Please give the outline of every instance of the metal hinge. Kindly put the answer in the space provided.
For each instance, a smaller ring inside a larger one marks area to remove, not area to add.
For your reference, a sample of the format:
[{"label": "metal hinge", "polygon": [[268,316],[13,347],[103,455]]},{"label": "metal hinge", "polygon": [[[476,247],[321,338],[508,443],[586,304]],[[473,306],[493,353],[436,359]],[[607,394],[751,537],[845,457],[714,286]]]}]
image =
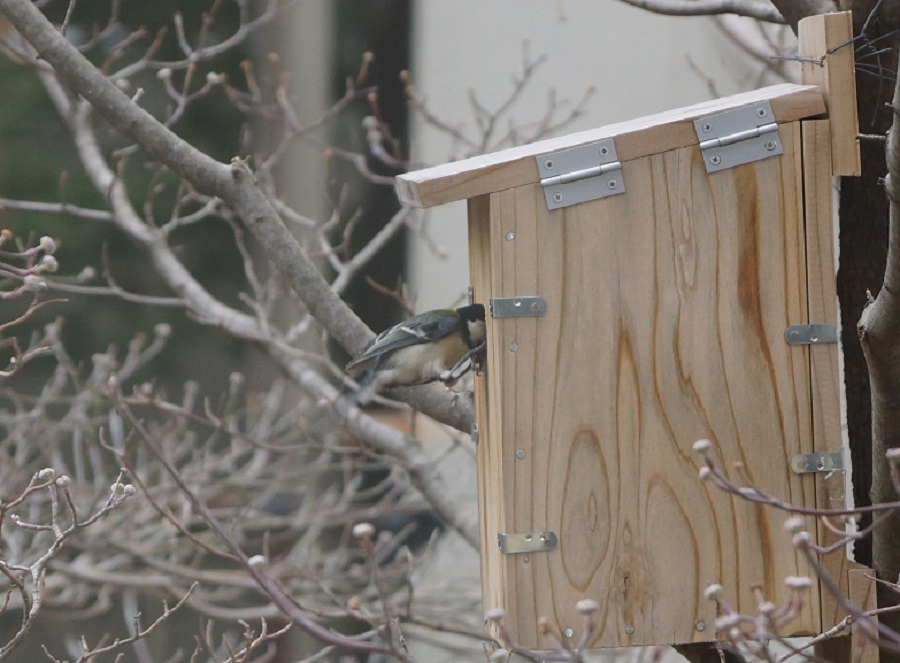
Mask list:
[{"label": "metal hinge", "polygon": [[694,124],[707,172],[710,173],[783,154],[783,150],[773,112],[768,100],[694,120]]},{"label": "metal hinge", "polygon": [[555,533],[551,531],[546,531],[542,532],[508,533],[498,533],[498,543],[501,553],[506,554],[516,554],[548,551],[556,547],[558,541]]},{"label": "metal hinge", "polygon": [[806,324],[804,325],[790,325],[785,331],[784,337],[788,344],[793,345],[810,345],[838,343],[838,328],[836,324]]},{"label": "metal hinge", "polygon": [[791,467],[794,472],[799,474],[814,473],[825,473],[837,471],[843,472],[845,469],[844,454],[842,450],[827,452],[821,452],[801,454],[797,454],[791,457]]},{"label": "metal hinge", "polygon": [[490,298],[490,313],[492,318],[527,317],[539,317],[545,315],[547,310],[547,306],[545,301],[542,297],[536,296],[524,296],[516,297]]},{"label": "metal hinge", "polygon": [[604,140],[536,157],[537,165],[548,209],[553,210],[626,192],[613,138]]}]

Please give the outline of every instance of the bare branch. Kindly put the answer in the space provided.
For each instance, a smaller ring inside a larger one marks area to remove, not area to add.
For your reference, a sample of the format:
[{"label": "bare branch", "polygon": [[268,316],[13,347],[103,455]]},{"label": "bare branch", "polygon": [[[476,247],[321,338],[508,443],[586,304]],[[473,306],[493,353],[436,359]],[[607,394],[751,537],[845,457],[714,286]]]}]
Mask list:
[{"label": "bare branch", "polygon": [[769,3],[744,0],[619,0],[626,4],[660,14],[676,16],[689,16],[727,14],[734,14],[740,16],[744,16],[771,23],[784,23],[785,19],[780,12]]}]

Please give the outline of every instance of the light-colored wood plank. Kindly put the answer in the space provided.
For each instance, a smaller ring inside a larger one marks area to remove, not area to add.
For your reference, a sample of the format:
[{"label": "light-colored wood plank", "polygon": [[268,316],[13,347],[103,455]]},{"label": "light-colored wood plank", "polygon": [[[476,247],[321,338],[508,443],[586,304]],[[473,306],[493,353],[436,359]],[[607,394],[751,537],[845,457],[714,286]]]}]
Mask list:
[{"label": "light-colored wood plank", "polygon": [[[838,324],[839,308],[836,289],[835,232],[835,193],[833,187],[831,120],[810,120],[802,122],[803,162],[809,318],[811,322]],[[812,418],[814,449],[821,452],[843,448],[840,409],[841,378],[837,345],[818,345],[802,350],[810,355]],[[843,594],[863,610],[875,608],[873,586],[865,577],[871,570],[848,559],[844,551],[840,550],[822,558],[822,562],[827,573],[838,582]],[[848,663],[860,661],[871,663],[877,660],[878,652],[858,633],[827,641],[817,648],[817,654],[829,660]],[[843,508],[846,504],[846,476],[842,473],[816,474],[816,504],[818,508]],[[834,596],[824,590],[820,592],[821,602],[822,629],[827,630],[842,620],[846,615]],[[838,537],[819,521],[817,534],[820,546],[830,546]]]},{"label": "light-colored wood plank", "polygon": [[[871,611],[877,607],[875,573],[870,569],[852,569],[848,571],[849,597],[852,603],[863,611]],[[851,663],[878,663],[880,657],[877,645],[873,640],[878,635],[870,629],[869,633],[865,631],[866,625],[856,621],[851,628]]]},{"label": "light-colored wood plank", "polygon": [[[831,153],[830,120],[802,122],[804,167],[803,180],[805,201],[808,296],[810,322],[832,324],[838,324],[838,303],[836,287],[836,267],[834,249],[834,199]],[[838,359],[839,346],[835,344],[797,348],[796,352],[809,353],[810,359],[814,447],[817,452],[825,452],[843,448],[841,427],[840,374]],[[840,472],[815,475],[817,507],[822,508],[839,508],[845,506],[845,474]],[[830,576],[839,580],[845,593],[848,564],[847,556],[842,551],[822,559]],[[823,629],[830,628],[845,617],[836,600],[827,592],[821,592]],[[837,540],[835,535],[819,521],[817,534],[821,545],[830,545]]]},{"label": "light-colored wood plank", "polygon": [[[491,382],[485,379],[485,373],[495,373],[497,329],[488,315],[487,322],[488,346],[491,350],[487,353],[485,371],[475,377],[475,396],[476,418],[479,428],[476,449],[478,472],[479,525],[481,532],[481,570],[483,607],[485,611],[507,606],[503,589],[508,583],[496,544],[503,508],[499,465],[498,416],[502,409]],[[468,230],[470,261],[470,283],[473,288],[474,301],[487,304],[492,296],[492,253],[489,197],[483,196],[468,199]],[[499,631],[493,636],[500,637]]]},{"label": "light-colored wood plank", "polygon": [[658,114],[506,150],[404,174],[396,178],[397,193],[405,203],[419,207],[428,207],[538,182],[539,178],[534,158],[539,155],[611,137],[615,138],[618,157],[622,162],[698,143],[692,121],[698,117],[769,99],[778,124],[821,114],[825,109],[821,91],[818,87],[787,84],[781,84]]},{"label": "light-colored wood plank", "polygon": [[[587,596],[601,604],[593,646],[649,645],[714,639],[714,605],[701,597],[707,584],[723,583],[727,598],[743,612],[755,613],[754,584],[776,603],[782,601],[784,576],[809,574],[782,527],[783,515],[728,496],[699,480],[691,444],[700,437],[713,440],[720,463],[731,476],[796,504],[814,505],[814,478],[796,476],[788,466],[792,454],[812,451],[808,361],[783,341],[784,326],[807,320],[799,125],[793,122],[780,128],[786,155],[707,176],[697,147],[687,147],[622,163],[629,193],[553,212],[547,210],[538,184],[490,195],[492,296],[541,294],[549,305],[546,317],[492,320],[487,379],[496,408],[491,444],[500,447],[480,455],[484,491],[498,499],[494,513],[485,515],[504,532],[551,530],[559,535],[559,547],[550,553],[499,556],[502,572],[488,582],[491,596],[503,596],[508,625],[517,641],[534,648],[552,644],[538,635],[537,618],[545,615],[559,632],[582,627],[574,604]],[[817,587],[809,607],[788,630],[795,635],[820,630]],[[488,547],[497,533],[486,531]]]},{"label": "light-colored wood plank", "polygon": [[852,18],[851,11],[816,15],[801,20],[799,24],[799,56],[805,60],[801,62],[801,79],[803,83],[821,86],[832,127],[831,148],[834,174],[844,176],[859,176],[861,172],[859,144],[854,52]]}]

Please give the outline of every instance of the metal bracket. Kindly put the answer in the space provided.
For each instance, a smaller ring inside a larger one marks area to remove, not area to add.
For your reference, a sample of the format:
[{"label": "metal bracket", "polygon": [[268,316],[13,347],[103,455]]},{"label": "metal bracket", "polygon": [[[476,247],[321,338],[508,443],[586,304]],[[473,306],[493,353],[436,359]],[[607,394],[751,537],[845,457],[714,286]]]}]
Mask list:
[{"label": "metal bracket", "polygon": [[546,302],[542,297],[536,296],[525,296],[519,297],[491,298],[490,303],[491,318],[528,317],[540,317],[546,314],[547,308]]},{"label": "metal bracket", "polygon": [[784,336],[788,344],[793,345],[810,345],[838,343],[838,328],[836,324],[807,324],[805,325],[792,325],[786,328]]},{"label": "metal bracket", "polygon": [[546,531],[542,532],[510,533],[498,533],[498,543],[501,553],[506,554],[516,554],[548,551],[556,547],[558,542],[556,534],[551,531]]},{"label": "metal bracket", "polygon": [[614,139],[610,138],[596,142],[536,157],[540,181],[544,191],[546,203],[549,210],[559,209],[625,192],[625,186],[615,148]]},{"label": "metal bracket", "polygon": [[768,100],[694,120],[694,124],[707,173],[711,173],[783,154],[783,149],[771,105]]},{"label": "metal bracket", "polygon": [[794,472],[799,474],[814,473],[826,473],[836,471],[845,472],[844,454],[842,449],[837,451],[809,453],[805,454],[797,454],[791,457],[791,467]]}]

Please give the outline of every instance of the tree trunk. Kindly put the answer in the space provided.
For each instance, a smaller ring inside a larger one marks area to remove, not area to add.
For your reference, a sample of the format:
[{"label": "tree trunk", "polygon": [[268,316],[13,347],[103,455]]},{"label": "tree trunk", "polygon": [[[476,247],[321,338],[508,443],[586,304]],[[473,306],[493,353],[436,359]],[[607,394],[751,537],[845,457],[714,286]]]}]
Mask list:
[{"label": "tree trunk", "polygon": [[[868,367],[871,392],[872,441],[872,474],[871,497],[873,503],[897,500],[898,496],[893,484],[885,454],[888,449],[900,448],[900,116],[896,109],[900,108],[900,86],[896,86],[893,98],[893,125],[887,142],[886,157],[888,173],[884,187],[890,202],[888,244],[883,284],[874,301],[864,310],[859,322],[858,333]],[[880,578],[895,583],[900,575],[900,512],[887,515],[875,532],[873,538],[873,564]],[[878,586],[878,607],[898,604],[898,594],[887,587]],[[895,630],[900,630],[900,616],[894,612],[881,615],[883,623]],[[900,656],[882,652],[882,661],[900,661]]]}]

